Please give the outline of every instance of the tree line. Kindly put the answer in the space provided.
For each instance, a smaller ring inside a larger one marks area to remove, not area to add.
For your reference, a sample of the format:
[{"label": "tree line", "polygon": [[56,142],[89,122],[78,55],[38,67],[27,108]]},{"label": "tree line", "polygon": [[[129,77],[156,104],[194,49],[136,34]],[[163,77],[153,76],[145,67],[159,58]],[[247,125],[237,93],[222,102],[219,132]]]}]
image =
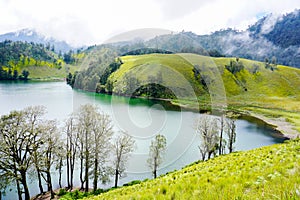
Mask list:
[{"label": "tree line", "polygon": [[45,45],[43,44],[38,44],[31,42],[31,43],[18,41],[14,42],[9,40],[4,40],[6,41],[0,42],[0,80],[27,80],[29,76],[29,71],[25,68],[32,66],[41,66],[54,67],[60,69],[63,61],[55,54],[53,46],[51,49],[50,44]]},{"label": "tree line", "polygon": [[228,154],[234,152],[234,144],[236,141],[236,125],[235,123],[238,115],[232,113],[228,113],[227,116],[223,114],[220,118],[213,117],[206,115],[202,116],[196,123],[194,127],[198,136],[199,136],[202,143],[198,146],[202,161],[209,159],[213,156],[221,155],[226,153],[226,146]]},{"label": "tree line", "polygon": [[[6,115],[1,116],[0,123],[0,191],[4,191],[11,184],[16,186],[17,194],[19,199],[30,200],[30,195],[28,185],[28,178],[36,178],[38,183],[40,194],[44,194],[46,191],[51,193],[51,199],[55,195],[53,187],[52,173],[55,168],[59,175],[59,186],[63,189],[62,180],[62,169],[65,165],[67,179],[66,188],[72,190],[74,186],[74,174],[75,166],[79,167],[80,189],[86,192],[90,189],[89,181],[92,180],[93,186],[93,192],[97,191],[99,182],[106,183],[110,181],[110,177],[114,175],[114,187],[117,187],[119,178],[124,175],[127,161],[135,146],[135,141],[127,132],[122,132],[116,136],[114,136],[113,124],[109,116],[101,111],[95,106],[90,104],[80,106],[77,111],[71,114],[65,122],[63,127],[59,129],[57,120],[45,120],[43,117],[46,112],[45,107],[41,106],[29,107],[19,111],[13,111]],[[158,170],[157,169],[162,162],[162,154],[166,148],[166,140],[164,136],[158,134],[155,139],[151,143],[149,154],[148,164],[152,171],[155,178]],[[43,188],[43,183],[46,183],[48,189]]]},{"label": "tree line", "polygon": [[[128,159],[135,148],[135,140],[126,132],[120,132],[116,136],[110,116],[104,113],[97,107],[91,104],[81,105],[81,106],[66,119],[63,126],[59,128],[57,120],[45,120],[44,116],[47,110],[42,106],[29,107],[19,111],[11,111],[9,114],[1,116],[0,123],[0,191],[4,191],[11,184],[16,185],[17,194],[19,199],[30,200],[28,184],[28,178],[33,178],[37,180],[40,194],[50,192],[52,199],[55,195],[53,185],[52,174],[54,170],[58,173],[58,181],[60,189],[64,187],[62,183],[63,167],[66,169],[66,188],[71,191],[74,187],[74,177],[75,167],[79,169],[80,189],[87,193],[91,187],[94,192],[97,192],[99,182],[108,183],[113,175],[114,179],[114,187],[118,186],[119,178],[124,175]],[[227,147],[230,154],[234,149],[234,145],[236,138],[236,131],[235,118],[237,117],[230,113],[230,118],[223,116],[219,118],[211,117],[205,115],[201,117],[195,127],[196,133],[200,136],[201,142],[199,148],[202,160],[210,159],[212,156],[221,155],[226,152],[225,148]],[[158,133],[149,146],[149,156],[147,163],[154,177],[157,178],[157,171],[162,162],[167,146],[166,137]],[[88,184],[92,180],[92,187]],[[43,188],[46,182],[47,189]]]}]

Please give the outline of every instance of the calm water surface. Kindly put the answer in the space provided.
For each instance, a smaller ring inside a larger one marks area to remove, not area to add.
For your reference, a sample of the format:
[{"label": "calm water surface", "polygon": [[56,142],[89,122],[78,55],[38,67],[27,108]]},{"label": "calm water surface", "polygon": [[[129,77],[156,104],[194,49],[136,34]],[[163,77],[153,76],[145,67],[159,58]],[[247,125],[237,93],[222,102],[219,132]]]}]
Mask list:
[{"label": "calm water surface", "polygon": [[[184,167],[184,166],[200,159],[198,148],[200,142],[198,137],[196,137],[193,127],[196,119],[200,117],[200,114],[184,111],[167,110],[163,106],[152,101],[105,95],[100,94],[96,94],[73,90],[63,82],[30,82],[28,83],[0,83],[0,115],[7,114],[12,110],[19,110],[29,106],[42,105],[46,107],[48,112],[46,117],[50,119],[58,119],[62,125],[65,119],[82,104],[89,103],[95,104],[106,113],[110,115],[114,123],[116,132],[119,130],[125,130],[135,138],[136,142],[136,148],[128,163],[127,172],[127,176],[120,180],[119,185],[134,180],[139,179],[152,178],[146,163],[150,143],[157,133],[165,134],[167,141],[167,150],[164,161],[158,174],[160,174]],[[236,150],[247,150],[280,142],[282,142],[282,139],[275,138],[272,130],[264,125],[260,125],[243,120],[238,120],[236,124],[237,126],[237,141],[235,145]],[[30,182],[30,194],[32,196],[38,193],[37,181],[33,177]],[[4,199],[17,199],[15,191],[8,191]],[[54,187],[58,187],[58,181],[57,174],[54,172],[53,183]],[[79,177],[75,176],[75,181],[79,186]],[[113,183],[102,187],[111,187]],[[62,181],[65,182],[65,174]]]}]

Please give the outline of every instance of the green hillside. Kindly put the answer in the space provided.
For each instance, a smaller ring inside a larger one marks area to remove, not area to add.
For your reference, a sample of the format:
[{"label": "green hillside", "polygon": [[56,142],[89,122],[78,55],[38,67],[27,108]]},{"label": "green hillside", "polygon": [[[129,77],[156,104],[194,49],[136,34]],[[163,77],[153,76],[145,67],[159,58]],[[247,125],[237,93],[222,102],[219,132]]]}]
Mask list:
[{"label": "green hillside", "polygon": [[236,199],[300,199],[300,140],[293,140],[286,143],[269,146],[244,152],[238,152],[214,158],[204,162],[193,164],[178,171],[172,172],[153,180],[145,181],[139,184],[127,187],[123,187],[88,199],[98,200],[103,199],[180,199],[225,199],[231,200]]},{"label": "green hillside", "polygon": [[14,42],[7,40],[3,41],[5,42],[0,42],[0,80],[25,80],[29,79],[40,80],[46,80],[61,79],[65,78],[69,71],[74,72],[77,67],[72,65],[66,64],[65,60],[66,56],[59,55],[54,52],[54,47],[50,47],[50,43],[49,45],[38,44],[18,41]]},{"label": "green hillside", "polygon": [[[225,105],[231,110],[240,112],[260,118],[278,127],[279,130],[291,138],[300,132],[300,69],[277,65],[273,62],[260,62],[239,58],[215,58],[191,54],[146,54],[148,55],[128,56],[119,57],[123,64],[113,73],[108,77],[108,82],[113,93],[132,96],[147,96],[168,99],[172,99],[172,103],[181,105],[188,108],[204,110],[223,109]],[[166,89],[154,87],[152,83],[163,85]]]}]

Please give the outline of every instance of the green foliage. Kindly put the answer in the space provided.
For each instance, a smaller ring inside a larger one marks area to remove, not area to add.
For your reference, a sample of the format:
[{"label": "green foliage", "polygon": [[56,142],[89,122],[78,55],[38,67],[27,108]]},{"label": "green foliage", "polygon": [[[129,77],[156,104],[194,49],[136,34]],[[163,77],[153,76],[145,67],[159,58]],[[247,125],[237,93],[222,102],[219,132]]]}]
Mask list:
[{"label": "green foliage", "polygon": [[138,55],[151,54],[155,53],[164,54],[172,54],[172,52],[170,51],[160,49],[150,48],[140,48],[142,49],[138,49],[124,53],[122,56],[131,55]]},{"label": "green foliage", "polygon": [[62,188],[62,190],[61,188],[57,194],[58,196],[62,196],[68,193],[67,192],[66,190]]},{"label": "green foliage", "polygon": [[225,65],[225,68],[230,72],[233,74],[235,74],[239,72],[244,69],[244,65],[239,61],[239,58],[236,58],[236,61],[230,60],[230,64],[229,65]]},{"label": "green foliage", "polygon": [[6,40],[6,41],[0,43],[0,80],[26,80],[30,78],[36,79],[40,78],[47,79],[56,77],[61,78],[65,77],[67,70],[61,70],[65,68],[65,63],[52,51],[50,49],[49,45],[45,47],[44,45],[40,44],[31,43],[23,42],[14,42]]},{"label": "green foliage", "polygon": [[141,182],[140,180],[134,180],[128,183],[123,184],[123,186],[130,186],[138,184],[142,183]]},{"label": "green foliage", "polygon": [[180,170],[168,174],[159,178],[128,187],[122,187],[95,197],[88,197],[95,200],[106,199],[181,199],[242,199],[300,199],[300,191],[300,165],[299,161],[300,157],[300,140],[295,140],[282,144],[278,144],[260,148],[244,152],[237,152],[230,154],[217,157],[208,161],[196,163]]},{"label": "green foliage", "polygon": [[151,141],[151,144],[149,148],[149,157],[147,161],[148,164],[155,178],[157,177],[157,170],[163,160],[163,156],[166,150],[166,139],[164,135],[159,134],[157,135],[156,135],[155,139]]}]

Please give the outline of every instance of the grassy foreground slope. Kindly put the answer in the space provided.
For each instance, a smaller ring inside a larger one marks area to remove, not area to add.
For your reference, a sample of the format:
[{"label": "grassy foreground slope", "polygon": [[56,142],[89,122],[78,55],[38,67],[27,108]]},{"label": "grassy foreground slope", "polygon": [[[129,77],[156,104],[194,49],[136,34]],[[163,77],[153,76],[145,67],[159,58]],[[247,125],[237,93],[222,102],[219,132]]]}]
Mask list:
[{"label": "grassy foreground slope", "polygon": [[[233,73],[226,68],[231,61],[236,62],[236,58],[214,58],[192,54],[146,54],[148,55],[130,56],[121,57],[123,63],[119,69],[110,76],[110,80],[114,83],[114,92],[121,93],[125,86],[129,84],[127,78],[129,74],[134,75],[138,79],[141,84],[146,84],[150,77],[155,77],[159,76],[160,82],[164,86],[173,90],[179,98],[173,101],[173,103],[180,104],[190,108],[199,109],[204,109],[211,106],[214,96],[222,96],[222,105],[226,104],[229,109],[255,116],[277,126],[280,131],[291,137],[299,133],[300,129],[300,70],[295,68],[285,66],[277,65],[274,70],[266,68],[266,63],[249,60],[240,58],[238,62],[243,66],[243,70]],[[194,66],[197,66],[200,76],[196,77],[194,74]],[[194,95],[198,100],[198,102],[193,99]]]},{"label": "grassy foreground slope", "polygon": [[245,152],[238,152],[218,157],[186,167],[181,170],[170,173],[153,180],[149,180],[133,186],[120,188],[88,199],[98,200],[103,199],[192,199],[226,199],[230,200],[235,199],[300,199],[300,140],[292,140],[286,143],[263,147]]}]

